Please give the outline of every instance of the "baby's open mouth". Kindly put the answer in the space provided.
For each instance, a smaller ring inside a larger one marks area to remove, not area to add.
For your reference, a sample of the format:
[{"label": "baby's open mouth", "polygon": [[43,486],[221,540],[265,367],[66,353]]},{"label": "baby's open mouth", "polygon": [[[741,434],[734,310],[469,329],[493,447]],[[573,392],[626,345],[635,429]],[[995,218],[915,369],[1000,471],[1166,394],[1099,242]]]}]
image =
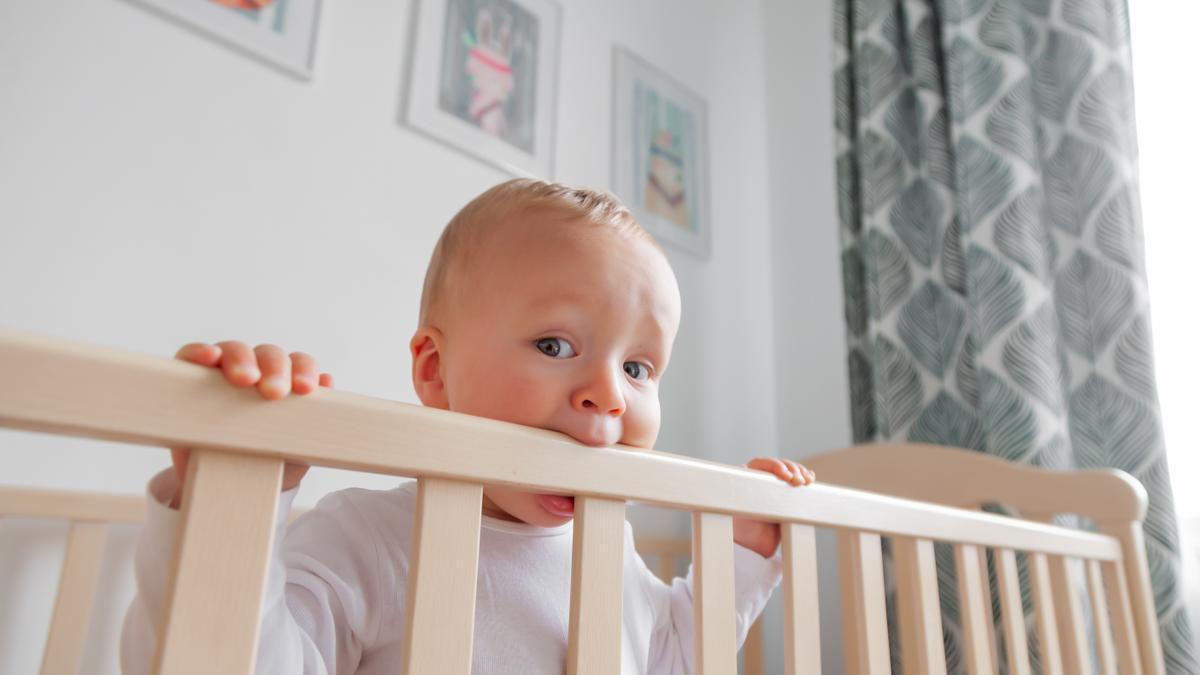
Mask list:
[{"label": "baby's open mouth", "polygon": [[539,494],[537,497],[537,501],[542,508],[553,515],[563,517],[571,517],[574,515],[575,503],[575,497],[566,496]]}]

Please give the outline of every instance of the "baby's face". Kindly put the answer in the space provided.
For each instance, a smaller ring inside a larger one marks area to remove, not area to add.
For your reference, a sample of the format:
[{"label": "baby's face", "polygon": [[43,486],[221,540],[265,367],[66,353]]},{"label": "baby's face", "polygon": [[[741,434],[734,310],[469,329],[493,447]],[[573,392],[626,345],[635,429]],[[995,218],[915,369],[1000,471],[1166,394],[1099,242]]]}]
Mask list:
[{"label": "baby's face", "polygon": [[[441,365],[447,400],[450,410],[561,432],[584,444],[599,446],[619,444],[652,448],[660,427],[659,382],[667,366],[680,318],[680,298],[676,280],[664,256],[651,243],[618,235],[593,226],[570,223],[516,224],[473,259],[469,296],[458,301],[446,329]],[[507,516],[536,525],[550,526],[564,523],[573,516],[573,501],[490,487],[485,492],[485,509],[492,515]]]}]

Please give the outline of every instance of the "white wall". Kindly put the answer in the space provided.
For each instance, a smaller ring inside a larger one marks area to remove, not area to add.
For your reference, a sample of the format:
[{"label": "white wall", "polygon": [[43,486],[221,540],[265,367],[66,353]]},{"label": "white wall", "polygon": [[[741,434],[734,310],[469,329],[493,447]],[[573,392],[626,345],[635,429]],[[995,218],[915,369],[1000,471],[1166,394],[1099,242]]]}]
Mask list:
[{"label": "white wall", "polygon": [[[412,4],[394,0],[324,2],[314,81],[299,82],[125,0],[45,0],[0,6],[0,325],[167,356],[187,340],[271,341],[315,354],[344,390],[412,402],[406,342],[414,325],[423,266],[443,223],[463,202],[506,176],[397,123]],[[828,85],[829,18],[821,3],[661,2],[565,0],[555,179],[603,187],[610,185],[611,46],[622,43],[709,100],[714,227],[712,259],[706,262],[670,252],[685,297],[683,326],[665,388],[661,449],[735,463],[780,448],[790,456],[844,442],[845,388],[832,208],[829,96],[795,88]],[[0,673],[36,670],[61,553],[61,531],[24,520],[0,523]],[[0,483],[140,493],[148,477],[165,465],[165,451],[8,432],[0,434]],[[115,634],[131,588],[127,565],[133,533],[122,531],[108,551],[105,592],[98,603],[85,673],[116,672]],[[393,479],[316,470],[304,481],[301,504],[344,485],[385,486]],[[681,518],[635,512],[635,523],[645,530],[682,533]],[[786,50],[774,18],[791,22],[804,48]]]},{"label": "white wall", "polygon": [[[850,444],[849,401],[836,202],[832,74],[832,2],[790,2],[786,0],[766,0],[767,93],[771,216],[772,311],[776,328],[775,370],[780,454],[797,458]],[[823,672],[843,673],[835,548],[830,532],[818,532]],[[783,672],[780,648],[768,649],[766,673]],[[767,610],[767,617],[778,627],[782,615],[778,595]]]}]

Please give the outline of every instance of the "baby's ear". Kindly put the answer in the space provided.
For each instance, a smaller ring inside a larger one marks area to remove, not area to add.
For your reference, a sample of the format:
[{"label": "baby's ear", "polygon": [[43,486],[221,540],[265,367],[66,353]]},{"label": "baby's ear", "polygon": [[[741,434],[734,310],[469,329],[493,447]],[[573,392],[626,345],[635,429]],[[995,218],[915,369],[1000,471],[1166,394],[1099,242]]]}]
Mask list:
[{"label": "baby's ear", "polygon": [[441,347],[444,343],[444,336],[438,329],[428,326],[423,326],[417,330],[410,342],[410,350],[412,357],[412,378],[414,388],[423,405],[448,410],[448,398],[441,370]]}]

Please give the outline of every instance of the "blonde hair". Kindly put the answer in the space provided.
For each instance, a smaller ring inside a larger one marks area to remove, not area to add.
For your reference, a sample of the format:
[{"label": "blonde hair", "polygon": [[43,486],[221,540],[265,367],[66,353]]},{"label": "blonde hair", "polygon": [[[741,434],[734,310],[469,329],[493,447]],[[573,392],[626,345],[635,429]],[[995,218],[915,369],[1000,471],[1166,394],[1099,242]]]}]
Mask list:
[{"label": "blonde hair", "polygon": [[441,299],[452,267],[461,268],[467,265],[471,254],[498,225],[517,217],[542,216],[558,221],[578,221],[606,228],[618,234],[648,241],[658,247],[652,236],[639,225],[630,210],[612,193],[528,178],[520,178],[500,183],[471,200],[447,224],[434,249],[424,280],[419,317],[420,325],[427,325],[432,310]]}]

